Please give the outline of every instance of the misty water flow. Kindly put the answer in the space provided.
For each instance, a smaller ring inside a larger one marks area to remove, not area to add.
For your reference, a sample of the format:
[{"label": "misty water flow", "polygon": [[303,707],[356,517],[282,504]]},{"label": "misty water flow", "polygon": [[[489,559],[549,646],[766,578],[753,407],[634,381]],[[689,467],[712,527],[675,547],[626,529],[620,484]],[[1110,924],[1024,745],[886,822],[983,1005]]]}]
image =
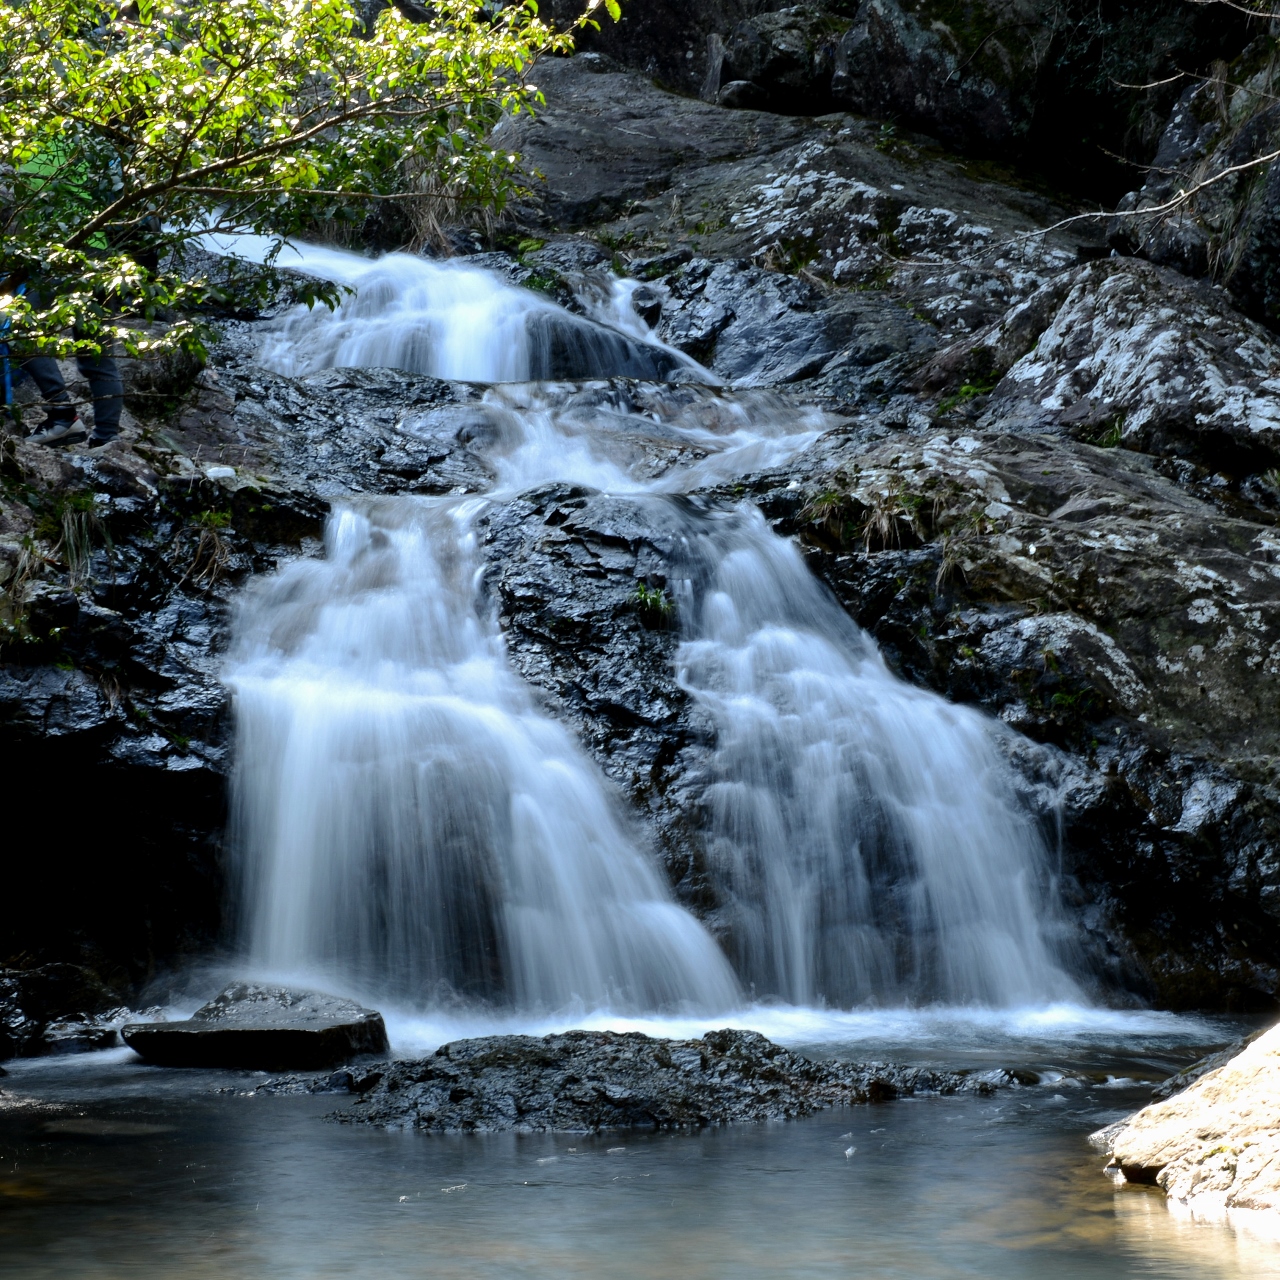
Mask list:
[{"label": "misty water flow", "polygon": [[679,607],[678,678],[717,729],[704,773],[708,872],[722,904],[723,948],[673,897],[602,773],[509,670],[496,617],[486,600],[477,527],[489,497],[355,500],[330,518],[325,559],[293,565],[248,595],[229,677],[238,707],[237,805],[251,953],[264,971],[337,980],[423,1007],[466,999],[534,1014],[566,1008],[716,1013],[750,998],[834,1006],[945,1003],[1002,1007],[1082,1001],[1072,935],[1056,906],[1043,840],[1020,806],[991,721],[895,679],[873,646],[754,509],[670,496],[785,460],[830,424],[768,393],[716,390],[689,360],[647,339],[622,282],[584,294],[588,315],[574,316],[477,268],[394,255],[377,262],[301,246],[307,269],[352,283],[359,291],[334,312],[297,310],[280,321],[262,349],[262,362],[291,375],[339,364],[390,366],[490,383],[465,438],[497,474],[492,499],[555,479],[631,496],[678,533],[679,552],[664,587]]}]

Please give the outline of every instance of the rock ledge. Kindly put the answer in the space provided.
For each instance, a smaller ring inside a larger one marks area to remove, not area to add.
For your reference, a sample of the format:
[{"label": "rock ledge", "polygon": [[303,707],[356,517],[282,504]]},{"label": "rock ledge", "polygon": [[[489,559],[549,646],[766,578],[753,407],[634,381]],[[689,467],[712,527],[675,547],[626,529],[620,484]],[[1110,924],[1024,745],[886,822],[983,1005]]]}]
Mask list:
[{"label": "rock ledge", "polygon": [[388,1044],[382,1016],[351,1001],[318,993],[240,983],[230,986],[185,1021],[168,1023],[134,1023],[121,1028],[122,1039],[149,1063],[167,1066],[212,1067],[270,1070],[317,1069],[333,1066],[361,1053],[386,1053]]},{"label": "rock ledge", "polygon": [[756,1032],[724,1029],[695,1040],[658,1040],[639,1033],[574,1031],[545,1037],[497,1036],[452,1042],[427,1059],[388,1063],[348,1087],[363,1094],[352,1107],[331,1117],[343,1122],[432,1131],[592,1131],[621,1128],[682,1129],[731,1122],[798,1118],[831,1106],[887,1100],[916,1093],[991,1092],[1000,1081],[980,1076],[887,1065],[812,1061],[778,1046]]},{"label": "rock ledge", "polygon": [[1175,1096],[1148,1106],[1120,1124],[1093,1134],[1093,1141],[1112,1154],[1109,1167],[1131,1182],[1158,1184],[1175,1203],[1206,1216],[1233,1210],[1261,1210],[1280,1229],[1280,1029],[1279,1025],[1255,1039],[1224,1065],[1203,1075]]}]

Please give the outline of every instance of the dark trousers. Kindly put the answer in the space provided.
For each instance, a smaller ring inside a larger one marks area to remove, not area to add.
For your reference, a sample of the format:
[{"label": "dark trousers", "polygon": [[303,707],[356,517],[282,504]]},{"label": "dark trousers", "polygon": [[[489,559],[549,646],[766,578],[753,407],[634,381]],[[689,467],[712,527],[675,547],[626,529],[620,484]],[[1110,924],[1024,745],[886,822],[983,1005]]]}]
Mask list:
[{"label": "dark trousers", "polygon": [[[104,354],[96,357],[78,356],[77,363],[80,371],[89,383],[94,405],[94,435],[101,439],[112,438],[118,433],[123,405],[123,386],[117,366],[111,356]],[[37,384],[46,407],[48,423],[70,424],[78,413],[70,398],[56,360],[46,356],[36,356],[22,360],[22,368]]]}]

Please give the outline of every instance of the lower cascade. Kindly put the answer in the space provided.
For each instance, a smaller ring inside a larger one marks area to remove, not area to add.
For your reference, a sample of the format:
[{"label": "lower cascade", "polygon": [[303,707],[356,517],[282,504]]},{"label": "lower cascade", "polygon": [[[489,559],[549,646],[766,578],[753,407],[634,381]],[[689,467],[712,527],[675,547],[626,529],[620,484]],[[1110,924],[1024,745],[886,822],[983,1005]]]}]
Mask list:
[{"label": "lower cascade", "polygon": [[689,1007],[706,1012],[733,1004],[737,985],[727,962],[700,923],[672,901],[656,867],[641,853],[601,778],[564,729],[537,709],[528,691],[507,669],[496,623],[476,608],[476,558],[470,520],[482,503],[466,500],[379,502],[364,510],[342,509],[329,522],[326,561],[298,564],[274,580],[246,610],[241,658],[232,677],[239,709],[238,795],[249,877],[254,955],[269,969],[336,975],[417,999],[454,995],[551,1010],[574,1004],[639,1010]]},{"label": "lower cascade", "polygon": [[[472,434],[498,479],[492,495],[350,500],[329,517],[325,559],[295,563],[247,593],[228,679],[238,707],[237,813],[248,948],[263,971],[343,982],[424,1007],[466,1001],[524,1011],[591,1009],[717,1013],[751,998],[826,1005],[938,1003],[1012,1006],[1083,1000],[1072,932],[1055,906],[1045,844],[1017,797],[990,720],[902,682],[785,541],[749,505],[708,508],[668,495],[773,462],[814,439],[820,414],[698,386],[653,387],[611,407],[578,385],[493,387],[480,406],[494,430]],[[660,869],[598,768],[508,667],[499,623],[486,599],[476,520],[491,502],[549,480],[568,481],[664,505],[681,530],[678,680],[715,726],[715,746],[701,780],[708,873],[721,902],[719,939],[674,900]],[[495,315],[528,316],[529,296],[476,269],[453,267],[438,313],[412,273],[380,273],[374,288],[331,316],[286,316],[261,357],[283,371],[358,359],[360,326],[413,304],[448,352],[482,347]],[[537,302],[538,323],[503,328],[515,377],[534,367],[549,304]],[[635,441],[657,435],[676,460],[658,469]],[[577,350],[609,350],[609,315],[572,320],[607,335]],[[425,359],[417,367],[460,376]]]}]

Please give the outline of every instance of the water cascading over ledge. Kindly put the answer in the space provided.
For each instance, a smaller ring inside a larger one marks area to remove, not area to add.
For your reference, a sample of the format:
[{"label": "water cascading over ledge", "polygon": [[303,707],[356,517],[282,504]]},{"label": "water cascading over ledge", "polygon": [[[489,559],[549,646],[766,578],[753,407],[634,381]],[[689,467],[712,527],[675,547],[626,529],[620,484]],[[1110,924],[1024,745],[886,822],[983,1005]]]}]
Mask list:
[{"label": "water cascading over ledge", "polygon": [[617,376],[660,381],[679,377],[710,382],[709,375],[682,353],[644,338],[643,323],[628,304],[626,287],[595,300],[595,318],[576,315],[530,291],[510,287],[493,274],[455,263],[438,263],[399,253],[373,261],[338,251],[304,245],[299,255],[305,269],[356,289],[333,310],[300,308],[291,313],[264,346],[262,360],[281,373],[295,374],[333,367],[366,366],[396,368],[462,381],[497,383]]},{"label": "water cascading over ledge", "polygon": [[232,681],[239,721],[236,790],[254,957],[272,972],[350,981],[406,1000],[471,999],[550,1011],[568,1006],[711,1011],[732,1006],[738,990],[728,964],[702,926],[672,901],[657,869],[638,847],[602,778],[563,728],[538,710],[529,692],[508,670],[496,622],[477,608],[477,556],[471,524],[480,503],[468,501],[386,501],[340,510],[329,521],[325,560],[301,563],[262,583],[244,604]]},{"label": "water cascading over ledge", "polygon": [[[1018,802],[987,719],[895,679],[864,635],[752,508],[705,509],[662,496],[780,461],[816,438],[820,416],[766,399],[653,387],[627,404],[575,386],[493,387],[482,404],[494,427],[470,436],[500,479],[489,498],[380,499],[338,509],[330,521],[325,560],[292,566],[248,595],[230,677],[240,729],[236,791],[253,954],[265,969],[302,976],[320,973],[425,1005],[460,997],[529,1010],[600,1006],[633,1011],[730,1009],[742,994],[801,1003],[970,1003],[1005,1006],[1080,999],[1072,936],[1056,907],[1042,841]],[[723,948],[673,898],[602,774],[507,667],[502,637],[485,599],[474,523],[484,505],[553,479],[632,496],[643,516],[678,527],[679,681],[715,724],[716,742],[701,783],[709,873],[722,904]],[[396,318],[414,314],[413,368],[446,377],[523,375],[537,364],[538,329],[526,320],[558,309],[466,266],[373,270],[360,260],[344,269],[369,285],[335,312],[289,315],[265,345],[262,359],[281,370],[410,357]],[[594,329],[643,349],[643,337],[562,312],[565,334]],[[658,472],[639,443],[656,437],[674,446]],[[572,348],[581,359],[617,349],[599,335]]]}]

